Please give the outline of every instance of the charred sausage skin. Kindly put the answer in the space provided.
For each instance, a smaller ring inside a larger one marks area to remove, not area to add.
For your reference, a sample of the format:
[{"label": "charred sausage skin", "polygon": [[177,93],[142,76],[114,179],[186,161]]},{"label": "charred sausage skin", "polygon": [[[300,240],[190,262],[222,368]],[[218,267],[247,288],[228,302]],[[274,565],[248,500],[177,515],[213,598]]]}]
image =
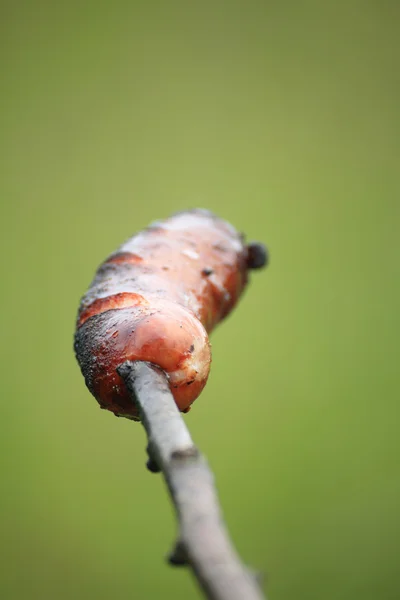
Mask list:
[{"label": "charred sausage skin", "polygon": [[139,420],[138,412],[127,394],[123,381],[115,369],[126,360],[142,360],[156,364],[167,373],[172,394],[179,409],[186,412],[205,386],[210,371],[211,355],[208,334],[234,307],[246,285],[249,256],[243,237],[228,223],[202,208],[174,214],[168,219],[154,223],[128,240],[100,266],[91,285],[81,301],[78,313],[75,337],[75,352],[88,388],[102,407],[117,415]]}]

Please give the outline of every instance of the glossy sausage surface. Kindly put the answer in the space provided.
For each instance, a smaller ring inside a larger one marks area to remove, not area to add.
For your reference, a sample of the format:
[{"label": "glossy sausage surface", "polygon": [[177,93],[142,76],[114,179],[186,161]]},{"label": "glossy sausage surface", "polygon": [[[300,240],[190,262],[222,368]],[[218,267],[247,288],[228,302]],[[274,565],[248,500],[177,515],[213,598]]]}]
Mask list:
[{"label": "glossy sausage surface", "polygon": [[119,416],[138,419],[137,410],[127,394],[124,383],[115,369],[126,360],[143,360],[156,364],[167,373],[172,393],[179,409],[186,412],[205,386],[210,371],[211,355],[208,334],[233,308],[247,284],[247,268],[259,268],[240,234],[228,223],[208,211],[197,209],[176,214],[167,219],[154,223],[128,240],[100,266],[79,307],[75,337],[75,352],[88,388],[102,407]]}]

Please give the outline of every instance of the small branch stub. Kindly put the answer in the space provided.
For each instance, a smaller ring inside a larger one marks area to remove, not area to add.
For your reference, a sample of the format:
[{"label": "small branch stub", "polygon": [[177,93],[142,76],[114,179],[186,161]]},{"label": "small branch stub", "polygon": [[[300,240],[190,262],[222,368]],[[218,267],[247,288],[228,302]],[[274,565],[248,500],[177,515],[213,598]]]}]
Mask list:
[{"label": "small branch stub", "polygon": [[263,268],[267,266],[269,262],[269,255],[267,247],[263,244],[259,242],[250,242],[247,246],[247,264],[248,268],[254,270]]},{"label": "small branch stub", "polygon": [[211,600],[261,600],[265,598],[253,575],[241,562],[230,540],[223,521],[215,488],[212,474],[205,460],[193,442],[170,391],[165,373],[150,363],[138,362],[126,362],[118,367],[117,371],[124,380],[133,402],[138,405],[142,422],[148,437],[148,449],[149,459],[147,466],[153,472],[162,471],[177,513],[179,528],[178,540],[168,560],[173,565],[180,566],[188,564],[192,569],[207,598]]}]

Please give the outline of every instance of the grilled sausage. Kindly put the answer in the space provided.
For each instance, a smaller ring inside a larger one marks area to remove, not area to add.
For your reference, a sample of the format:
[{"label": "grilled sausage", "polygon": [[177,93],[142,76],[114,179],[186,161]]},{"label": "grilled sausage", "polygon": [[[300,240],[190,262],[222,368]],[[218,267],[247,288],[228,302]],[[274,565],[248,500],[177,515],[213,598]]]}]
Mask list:
[{"label": "grilled sausage", "polygon": [[249,268],[259,268],[265,261],[265,253],[261,245],[253,244],[246,247],[243,237],[229,224],[208,211],[196,209],[176,214],[165,220],[153,223],[146,229],[128,240],[100,266],[89,289],[82,299],[79,307],[75,337],[75,352],[87,386],[101,406],[120,416],[138,420],[139,416],[137,409],[130,399],[116,368],[127,360],[140,360],[154,363],[166,372],[172,393],[179,409],[186,413],[206,384],[210,369],[211,355],[208,334],[234,307],[245,287],[248,279],[247,272]]}]

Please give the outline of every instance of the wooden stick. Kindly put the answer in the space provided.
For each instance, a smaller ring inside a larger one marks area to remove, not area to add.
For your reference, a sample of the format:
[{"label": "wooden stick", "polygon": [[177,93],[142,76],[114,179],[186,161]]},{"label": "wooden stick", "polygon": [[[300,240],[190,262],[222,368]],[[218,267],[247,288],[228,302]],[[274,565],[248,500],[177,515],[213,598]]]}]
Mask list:
[{"label": "wooden stick", "polygon": [[172,396],[165,373],[150,363],[138,362],[126,362],[118,368],[118,372],[124,380],[132,399],[139,407],[142,421],[148,436],[149,469],[153,471],[160,470],[164,475],[174,505],[176,509],[179,525],[178,539],[169,560],[171,564],[179,565],[188,564],[192,569],[207,598],[211,600],[263,600],[264,596],[254,575],[243,565],[230,540],[223,521],[214,484],[213,476],[204,458],[194,444]]}]

